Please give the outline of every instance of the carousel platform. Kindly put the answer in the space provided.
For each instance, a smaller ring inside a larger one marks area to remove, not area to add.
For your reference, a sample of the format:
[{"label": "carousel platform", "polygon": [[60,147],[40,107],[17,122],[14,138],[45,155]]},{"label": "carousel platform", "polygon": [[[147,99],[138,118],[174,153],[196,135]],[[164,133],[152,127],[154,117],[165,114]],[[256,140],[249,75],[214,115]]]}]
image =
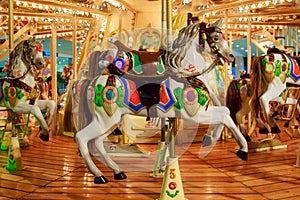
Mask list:
[{"label": "carousel platform", "polygon": [[[41,142],[34,132],[30,136],[30,146],[21,149],[23,169],[16,171],[8,171],[4,168],[7,164],[7,151],[0,151],[0,199],[53,199],[57,200],[64,199],[103,199],[107,200],[132,199],[152,200],[159,197],[163,179],[150,177],[149,173],[153,168],[157,144],[140,144],[138,145],[151,154],[147,157],[122,157],[114,156],[113,158],[127,174],[128,179],[120,181],[113,180],[113,172],[97,160],[95,162],[110,182],[104,185],[95,185],[93,176],[87,170],[82,159],[78,154],[77,146],[73,138],[66,136],[51,136],[49,143]],[[208,199],[229,200],[245,199],[268,200],[280,199],[291,200],[300,199],[300,169],[294,166],[296,162],[300,138],[290,138],[285,134],[281,134],[280,141],[288,147],[281,149],[249,153],[249,158],[247,162],[238,159],[231,150],[237,145],[233,139],[226,141],[218,141],[210,153],[203,159],[198,158],[201,143],[196,142],[188,146],[176,149],[176,153],[180,153],[179,164],[181,172],[182,182],[186,198],[190,200]]]}]

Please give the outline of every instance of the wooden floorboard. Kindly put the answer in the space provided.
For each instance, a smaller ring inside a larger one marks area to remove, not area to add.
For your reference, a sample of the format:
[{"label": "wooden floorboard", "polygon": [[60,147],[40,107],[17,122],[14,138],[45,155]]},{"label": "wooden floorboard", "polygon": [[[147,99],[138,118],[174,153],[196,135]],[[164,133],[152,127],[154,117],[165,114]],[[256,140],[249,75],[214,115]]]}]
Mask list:
[{"label": "wooden floorboard", "polygon": [[[149,157],[144,158],[134,157],[112,157],[125,172],[128,178],[126,180],[118,181],[113,180],[113,172],[98,160],[94,158],[93,160],[110,182],[104,185],[95,185],[93,176],[86,168],[82,159],[78,154],[77,146],[73,138],[65,136],[52,136],[49,143],[42,142],[32,133],[29,147],[21,148],[23,170],[9,172],[4,169],[7,163],[7,151],[0,151],[0,200],[15,199],[53,199],[57,200],[80,199],[93,199],[116,200],[122,199],[145,200],[159,198],[162,184],[162,178],[154,178],[150,176],[156,156],[156,144],[139,144],[146,151],[151,152]],[[275,200],[279,199],[290,200],[300,199],[300,169],[295,167],[300,138],[290,138],[282,132],[279,139],[289,146],[285,149],[249,153],[249,158],[247,162],[238,159],[232,151],[237,145],[233,139],[226,141],[218,141],[210,153],[205,158],[199,158],[200,143],[176,147],[176,153],[180,155],[179,164],[185,197],[190,200],[204,200],[208,199],[221,200]]]}]

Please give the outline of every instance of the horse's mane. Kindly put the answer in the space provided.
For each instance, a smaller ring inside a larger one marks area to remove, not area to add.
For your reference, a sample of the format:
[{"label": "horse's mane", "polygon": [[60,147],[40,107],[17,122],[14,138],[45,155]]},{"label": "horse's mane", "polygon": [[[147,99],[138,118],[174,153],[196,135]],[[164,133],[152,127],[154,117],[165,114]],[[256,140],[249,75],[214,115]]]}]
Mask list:
[{"label": "horse's mane", "polygon": [[187,26],[181,29],[178,34],[178,37],[174,40],[171,52],[167,52],[167,56],[165,57],[165,61],[166,65],[172,69],[177,71],[179,67],[181,62],[185,56],[187,50],[190,46],[191,41],[197,36],[200,30],[200,23],[196,23]]},{"label": "horse's mane", "polygon": [[24,40],[22,41],[18,44],[17,45],[13,50],[13,51],[10,52],[9,57],[8,73],[8,77],[10,75],[14,68],[14,66],[18,63],[16,63],[18,58],[20,57],[18,56],[22,56],[22,52],[25,44],[26,41],[27,43],[27,40]]},{"label": "horse's mane", "polygon": [[87,73],[87,77],[85,78],[92,79],[100,75],[102,71],[101,71],[99,67],[99,63],[100,59],[104,57],[105,52],[98,51],[94,51],[90,53],[89,60],[89,64],[88,62],[89,68]]},{"label": "horse's mane", "polygon": [[250,106],[254,116],[257,116],[259,111],[260,111],[260,104],[259,99],[260,97],[267,89],[268,84],[267,81],[263,75],[261,70],[263,66],[262,67],[262,62],[261,62],[264,57],[265,56],[257,56],[252,58],[251,69],[252,67],[251,84],[251,97]]}]

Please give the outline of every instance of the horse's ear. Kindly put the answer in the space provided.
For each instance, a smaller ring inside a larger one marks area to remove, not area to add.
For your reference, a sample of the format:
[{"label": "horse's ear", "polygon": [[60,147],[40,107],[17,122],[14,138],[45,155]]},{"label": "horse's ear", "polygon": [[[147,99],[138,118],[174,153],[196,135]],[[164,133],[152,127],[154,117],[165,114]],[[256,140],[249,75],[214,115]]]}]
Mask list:
[{"label": "horse's ear", "polygon": [[200,12],[195,16],[202,17],[205,15],[205,11],[204,10]]},{"label": "horse's ear", "polygon": [[223,19],[221,18],[215,22],[210,26],[215,27],[217,27],[221,28],[222,26]]}]

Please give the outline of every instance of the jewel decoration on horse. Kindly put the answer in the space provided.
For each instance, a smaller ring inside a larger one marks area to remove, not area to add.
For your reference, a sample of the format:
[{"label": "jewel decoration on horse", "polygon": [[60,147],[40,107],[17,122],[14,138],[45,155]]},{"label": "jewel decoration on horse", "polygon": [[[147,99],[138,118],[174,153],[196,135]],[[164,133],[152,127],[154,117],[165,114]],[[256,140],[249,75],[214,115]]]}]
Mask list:
[{"label": "jewel decoration on horse", "polygon": [[[217,127],[215,137],[219,137],[224,125],[229,128],[240,147],[236,154],[240,159],[247,160],[248,153],[247,142],[243,136],[235,125],[229,114],[228,108],[224,106],[213,106],[209,105],[209,92],[205,84],[196,77],[209,71],[218,63],[232,61],[234,57],[230,50],[221,32],[220,20],[213,24],[201,23],[192,24],[186,27],[181,30],[178,37],[174,42],[172,51],[168,52],[162,51],[154,56],[148,52],[140,52],[134,51],[141,61],[141,69],[148,71],[147,66],[153,66],[160,57],[165,69],[164,73],[138,74],[131,64],[133,59],[126,54],[132,50],[128,48],[122,49],[114,49],[102,52],[97,51],[90,54],[88,75],[83,79],[76,82],[67,96],[74,98],[65,106],[68,114],[77,111],[75,118],[78,122],[76,140],[83,159],[89,170],[95,177],[94,182],[98,184],[108,182],[92,160],[88,143],[93,143],[97,151],[101,156],[103,162],[114,171],[114,178],[117,180],[125,179],[126,175],[113,160],[109,157],[105,151],[103,141],[119,124],[123,115],[130,114],[150,117],[175,118],[179,118],[202,124],[222,125]],[[121,54],[128,64],[128,71],[125,71],[109,59],[107,57],[119,58]],[[208,66],[203,69],[204,60],[202,56],[204,52],[213,58],[214,64]],[[196,66],[196,70],[192,72],[185,70],[190,65]],[[80,97],[73,109],[71,103],[78,99],[75,94],[80,94]],[[150,57],[153,63],[147,63],[144,59]],[[70,122],[70,116],[65,116],[65,122]],[[80,92],[76,89],[80,85]],[[98,71],[89,71],[94,69],[98,69]]]}]

